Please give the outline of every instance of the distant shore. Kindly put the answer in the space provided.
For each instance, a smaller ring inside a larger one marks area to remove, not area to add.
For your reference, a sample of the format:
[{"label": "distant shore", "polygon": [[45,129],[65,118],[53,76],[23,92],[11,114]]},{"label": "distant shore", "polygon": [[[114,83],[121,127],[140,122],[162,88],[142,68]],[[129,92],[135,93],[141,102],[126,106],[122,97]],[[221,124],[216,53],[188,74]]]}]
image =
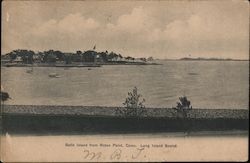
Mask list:
[{"label": "distant shore", "polygon": [[[17,62],[19,63],[12,62],[14,63],[8,62],[1,62],[1,66],[4,67],[65,67],[79,67],[77,68],[86,67],[100,67],[106,65],[162,65],[162,63],[154,62],[136,62],[118,61],[112,61],[108,62],[83,62],[81,63],[77,62],[69,64],[61,63],[37,63],[29,64],[23,63]],[[217,59],[195,58],[183,58],[179,59],[157,59],[154,61],[248,61],[250,60],[231,59]]]},{"label": "distant shore", "polygon": [[76,63],[70,64],[54,63],[55,64],[41,63],[28,64],[20,63],[2,63],[1,66],[6,67],[101,67],[103,65],[161,65],[157,63],[153,63],[135,62],[106,62],[104,63]]},{"label": "distant shore", "polygon": [[187,58],[181,58],[177,60],[192,61],[248,61],[250,60],[244,59],[238,59],[224,58],[191,58],[185,57]]}]

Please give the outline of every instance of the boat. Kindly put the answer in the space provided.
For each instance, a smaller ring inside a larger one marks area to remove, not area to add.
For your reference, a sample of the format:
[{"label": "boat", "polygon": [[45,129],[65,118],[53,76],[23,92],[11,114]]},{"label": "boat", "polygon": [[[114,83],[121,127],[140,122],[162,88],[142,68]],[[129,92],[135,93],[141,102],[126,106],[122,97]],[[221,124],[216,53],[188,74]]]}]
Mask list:
[{"label": "boat", "polygon": [[55,73],[50,73],[48,76],[52,78],[59,78],[60,77],[59,74]]},{"label": "boat", "polygon": [[33,67],[30,69],[26,70],[26,73],[28,73],[32,74],[33,72]]}]

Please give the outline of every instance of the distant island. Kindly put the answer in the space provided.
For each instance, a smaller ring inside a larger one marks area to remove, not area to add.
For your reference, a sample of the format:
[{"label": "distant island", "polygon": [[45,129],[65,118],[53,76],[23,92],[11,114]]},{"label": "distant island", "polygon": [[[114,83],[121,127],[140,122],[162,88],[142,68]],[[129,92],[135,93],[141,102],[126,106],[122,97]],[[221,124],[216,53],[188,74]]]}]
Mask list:
[{"label": "distant island", "polygon": [[88,50],[83,52],[81,51],[77,51],[74,53],[69,53],[63,52],[56,50],[51,50],[40,52],[35,52],[31,50],[25,50],[21,49],[15,50],[1,56],[1,66],[14,67],[39,66],[44,67],[86,67],[90,66],[111,65],[148,65],[157,64],[151,61],[154,61],[153,57],[145,58],[136,58],[128,56],[124,57],[120,54],[113,52],[109,52],[107,51],[103,52],[99,52],[95,51],[95,46],[92,50]]},{"label": "distant island", "polygon": [[195,61],[248,61],[250,60],[238,59],[224,58],[201,58],[203,57],[193,58],[185,57],[183,58],[178,59],[180,60]]}]

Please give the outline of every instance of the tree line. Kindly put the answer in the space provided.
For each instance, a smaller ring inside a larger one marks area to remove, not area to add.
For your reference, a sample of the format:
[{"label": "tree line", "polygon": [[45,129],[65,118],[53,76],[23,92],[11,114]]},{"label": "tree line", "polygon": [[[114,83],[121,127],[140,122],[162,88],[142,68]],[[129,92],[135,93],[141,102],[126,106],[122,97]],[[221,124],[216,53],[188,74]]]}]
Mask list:
[{"label": "tree line", "polygon": [[[83,51],[85,52],[79,51],[74,52],[76,53],[68,53],[62,52],[58,50],[49,50],[41,52],[35,52],[31,50],[16,49],[4,55],[1,55],[1,59],[7,59],[11,62],[15,61],[18,58],[20,58],[22,63],[31,64],[35,62],[42,63],[50,63],[61,62],[65,62],[65,64],[69,64],[73,62],[106,62],[117,61],[118,59],[123,60],[135,60],[135,58],[128,56],[129,57],[124,57],[120,54],[119,54],[112,52],[104,51],[106,52],[97,52],[93,50]],[[146,62],[148,60],[145,58],[138,58],[142,61]]]}]

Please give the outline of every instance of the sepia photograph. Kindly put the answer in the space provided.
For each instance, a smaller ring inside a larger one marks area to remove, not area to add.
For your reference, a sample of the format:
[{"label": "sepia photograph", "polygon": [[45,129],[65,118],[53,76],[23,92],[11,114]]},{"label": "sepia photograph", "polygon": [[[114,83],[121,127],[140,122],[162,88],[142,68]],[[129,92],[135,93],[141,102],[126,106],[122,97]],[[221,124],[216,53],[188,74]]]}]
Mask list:
[{"label": "sepia photograph", "polygon": [[2,2],[1,21],[1,76],[0,161],[5,162],[113,162],[212,161],[248,161],[249,107],[249,2],[245,0],[140,0],[136,1],[106,0],[61,1],[51,0],[6,0]]}]

